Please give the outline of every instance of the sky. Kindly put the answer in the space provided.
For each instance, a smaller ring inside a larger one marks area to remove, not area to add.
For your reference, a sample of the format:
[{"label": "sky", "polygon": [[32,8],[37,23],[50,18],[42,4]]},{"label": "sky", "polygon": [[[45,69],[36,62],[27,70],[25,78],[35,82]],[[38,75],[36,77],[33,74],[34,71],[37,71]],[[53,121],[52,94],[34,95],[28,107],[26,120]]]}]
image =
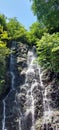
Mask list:
[{"label": "sky", "polygon": [[31,4],[30,0],[0,0],[0,13],[5,14],[5,16],[8,16],[6,17],[11,18],[16,17],[18,21],[24,25],[26,29],[30,29],[28,28],[30,27],[32,23],[36,22],[36,18],[33,13],[31,9]]}]

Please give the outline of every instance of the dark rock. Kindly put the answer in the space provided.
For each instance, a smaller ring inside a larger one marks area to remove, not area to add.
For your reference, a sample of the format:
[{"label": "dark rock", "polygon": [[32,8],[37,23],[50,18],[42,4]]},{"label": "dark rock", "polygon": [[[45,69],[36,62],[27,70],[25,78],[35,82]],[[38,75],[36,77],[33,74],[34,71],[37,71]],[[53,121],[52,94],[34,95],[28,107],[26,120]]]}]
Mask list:
[{"label": "dark rock", "polygon": [[22,130],[26,129],[24,130],[30,130],[32,125],[32,114],[30,113],[26,116],[28,117],[23,117],[21,120],[21,126]]},{"label": "dark rock", "polygon": [[35,55],[36,53],[36,46],[33,46],[33,51]]},{"label": "dark rock", "polygon": [[26,121],[27,125],[27,129],[30,130],[32,125],[32,113],[29,113],[27,116]]},{"label": "dark rock", "polygon": [[0,130],[2,130],[2,125],[3,113],[3,104],[1,100],[0,103]]}]

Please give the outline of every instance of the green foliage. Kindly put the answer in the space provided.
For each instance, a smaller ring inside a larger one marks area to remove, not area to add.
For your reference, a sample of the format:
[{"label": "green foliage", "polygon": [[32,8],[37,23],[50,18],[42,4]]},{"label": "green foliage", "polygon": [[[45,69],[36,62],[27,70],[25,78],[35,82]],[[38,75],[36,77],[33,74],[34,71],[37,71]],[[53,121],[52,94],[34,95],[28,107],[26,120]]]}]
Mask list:
[{"label": "green foliage", "polygon": [[52,35],[48,34],[44,34],[44,36],[42,36],[42,39],[37,41],[37,50],[38,56],[39,64],[45,68],[49,69],[55,72],[59,72],[59,33],[57,33]]},{"label": "green foliage", "polygon": [[3,41],[8,41],[9,40],[8,33],[7,31],[3,30],[3,26],[0,25],[0,40]]},{"label": "green foliage", "polygon": [[30,27],[30,31],[28,32],[27,33],[27,38],[29,43],[32,44],[30,43],[34,44],[37,42],[35,41],[39,38],[40,40],[41,38],[45,31],[46,33],[47,31],[47,30],[41,23],[37,22],[33,23]]},{"label": "green foliage", "polygon": [[5,84],[5,80],[1,80],[0,78],[0,95],[2,93],[4,84]]},{"label": "green foliage", "polygon": [[[36,26],[36,30],[35,27],[35,25],[31,27],[31,32],[35,38],[34,38],[36,41],[35,40],[37,47],[38,59],[41,66],[43,66],[43,67],[51,70],[55,72],[59,72],[59,57],[58,59],[59,55],[59,33],[54,34],[52,35],[48,34],[44,34],[45,31],[45,33],[49,32],[50,33],[59,32],[59,1],[57,0],[29,0],[32,1],[32,9],[34,13],[34,15],[37,15],[38,21],[44,25],[42,29],[42,25],[40,28]],[[46,31],[45,29],[44,27],[46,27]],[[31,37],[32,39],[33,39],[33,37]]]},{"label": "green foliage", "polygon": [[8,35],[7,31],[3,31],[3,32],[0,36],[2,41],[3,40],[7,40],[8,39]]},{"label": "green foliage", "polygon": [[37,15],[38,20],[42,22],[46,25],[46,28],[47,26],[50,32],[50,30],[59,31],[59,1],[57,0],[31,0],[32,2],[32,9],[35,15]]},{"label": "green foliage", "polygon": [[8,41],[9,37],[8,38],[7,26],[6,19],[5,15],[1,14],[0,15],[0,95],[2,93],[4,86],[5,80],[6,66],[6,57],[9,55],[10,51],[7,47],[7,45],[6,41]]},{"label": "green foliage", "polygon": [[16,18],[12,18],[8,20],[10,21],[7,23],[8,32],[9,36],[13,37],[16,31],[19,30],[20,26],[20,25]]},{"label": "green foliage", "polygon": [[0,26],[3,26],[3,30],[7,30],[6,19],[5,15],[4,14],[0,14]]},{"label": "green foliage", "polygon": [[6,66],[6,60],[5,62],[6,59],[6,55],[7,57],[10,52],[10,50],[6,47],[6,43],[5,43],[1,41],[0,42],[0,69],[1,67],[0,71],[0,75],[1,77],[4,73],[4,70]]},{"label": "green foliage", "polygon": [[26,29],[22,26],[15,32],[14,37],[14,39],[17,41],[26,42],[27,41],[26,34],[27,36],[27,32]]},{"label": "green foliage", "polygon": [[[8,49],[5,42],[1,41],[2,38],[0,36],[0,95],[2,93],[5,81],[5,77],[6,69],[6,57],[10,54],[10,50]],[[4,39],[6,37],[5,35]]]},{"label": "green foliage", "polygon": [[26,39],[26,32],[27,32],[23,25],[21,23],[20,24],[16,18],[9,19],[9,22],[7,24],[8,32],[9,38],[10,36],[12,40],[13,39],[19,41],[20,40],[21,41],[25,41]]},{"label": "green foliage", "polygon": [[31,31],[27,32],[27,36],[26,34],[28,44],[31,45],[33,45],[35,43],[36,39]]},{"label": "green foliage", "polygon": [[45,28],[43,28],[41,24],[38,22],[36,22],[32,24],[30,28],[31,33],[33,34],[35,38],[39,38],[39,40],[42,36],[45,30]]},{"label": "green foliage", "polygon": [[3,88],[4,82],[3,82],[5,78],[6,66],[6,58],[10,52],[10,50],[6,47],[6,43],[5,43],[2,41],[0,41],[0,94],[2,92]]},{"label": "green foliage", "polygon": [[[4,33],[3,32],[3,26],[0,25],[0,34]],[[0,36],[1,38],[1,34]]]}]

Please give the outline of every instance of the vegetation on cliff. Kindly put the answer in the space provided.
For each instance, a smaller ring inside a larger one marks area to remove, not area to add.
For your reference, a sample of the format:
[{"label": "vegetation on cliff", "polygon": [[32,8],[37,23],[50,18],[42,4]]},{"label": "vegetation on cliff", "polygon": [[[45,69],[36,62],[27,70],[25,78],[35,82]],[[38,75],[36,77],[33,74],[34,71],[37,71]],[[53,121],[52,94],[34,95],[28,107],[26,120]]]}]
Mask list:
[{"label": "vegetation on cliff", "polygon": [[2,91],[4,86],[5,81],[6,69],[6,59],[10,52],[9,48],[7,48],[6,38],[7,39],[8,39],[8,35],[6,31],[4,29],[3,31],[3,26],[0,25],[0,95]]},{"label": "vegetation on cliff", "polygon": [[42,38],[39,40],[37,40],[37,48],[38,56],[39,64],[45,68],[46,68],[56,73],[58,73],[59,71],[59,57],[58,59],[59,55],[59,33],[56,33],[55,35],[55,33],[51,35],[47,33],[45,33],[43,37],[42,35]]}]

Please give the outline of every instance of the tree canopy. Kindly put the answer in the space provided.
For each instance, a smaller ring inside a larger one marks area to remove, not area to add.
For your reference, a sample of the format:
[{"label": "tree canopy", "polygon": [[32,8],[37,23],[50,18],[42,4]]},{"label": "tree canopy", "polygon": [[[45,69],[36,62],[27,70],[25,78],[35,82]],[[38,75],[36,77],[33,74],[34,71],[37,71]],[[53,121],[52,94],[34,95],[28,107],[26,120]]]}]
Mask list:
[{"label": "tree canopy", "polygon": [[59,1],[57,0],[29,0],[32,1],[32,9],[35,15],[37,15],[38,20],[44,23],[45,26],[49,28],[48,29],[56,31],[59,31]]},{"label": "tree canopy", "polygon": [[7,27],[6,18],[2,13],[0,16],[0,95],[2,93],[4,86],[5,81],[6,69],[6,58],[9,54],[10,53],[10,49],[8,48],[7,47],[7,42],[8,36]]},{"label": "tree canopy", "polygon": [[30,27],[30,29],[27,33],[27,38],[29,43],[35,44],[37,39],[41,39],[42,35],[44,35],[44,32],[48,32],[47,31],[46,27],[43,27],[43,25],[37,21],[38,22],[34,22]]},{"label": "tree canopy", "polygon": [[6,19],[7,19],[4,14],[0,14],[0,26],[3,26],[3,30],[7,30]]},{"label": "tree canopy", "polygon": [[7,24],[7,28],[9,36],[15,40],[22,40],[22,38],[24,42],[26,38],[26,30],[22,24],[16,19],[16,17],[9,19],[9,22]]},{"label": "tree canopy", "polygon": [[46,69],[48,69],[55,72],[56,73],[57,72],[58,74],[59,70],[59,33],[53,34],[51,35],[47,33],[45,35],[44,33],[44,37],[43,35],[40,41],[39,39],[37,42],[37,48],[38,58],[39,64],[45,68]]}]

